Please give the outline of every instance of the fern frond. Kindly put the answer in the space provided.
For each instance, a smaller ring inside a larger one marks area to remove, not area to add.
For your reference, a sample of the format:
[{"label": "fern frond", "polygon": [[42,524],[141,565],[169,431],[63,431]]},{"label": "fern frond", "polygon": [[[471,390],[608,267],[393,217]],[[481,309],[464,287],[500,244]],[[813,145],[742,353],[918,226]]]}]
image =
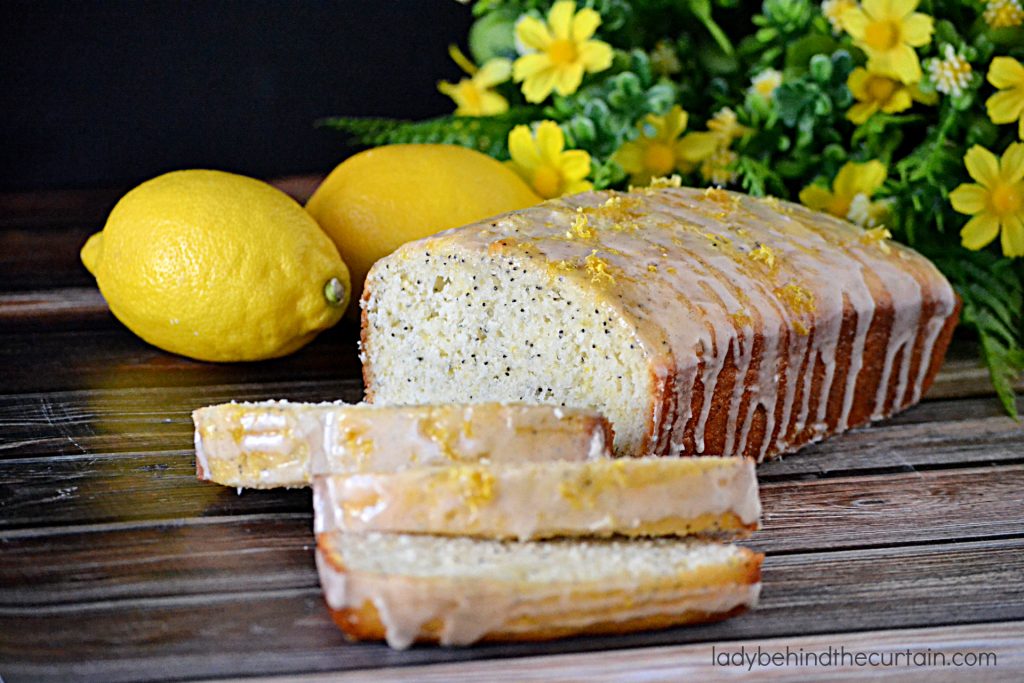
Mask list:
[{"label": "fern frond", "polygon": [[1024,329],[1024,280],[1020,263],[1008,258],[1000,258],[988,252],[969,252],[963,250],[956,256],[943,259],[943,270],[950,275],[963,302],[962,323],[975,330],[978,335],[984,361],[988,367],[993,386],[1005,410],[1016,419],[1019,415],[1016,406],[1015,386],[1024,372],[1024,348],[1021,343]]},{"label": "fern frond", "polygon": [[517,125],[531,121],[537,115],[533,110],[514,110],[501,116],[481,117],[468,117],[446,116],[419,121],[412,121],[383,118],[335,117],[318,120],[317,126],[348,133],[352,140],[362,145],[373,146],[392,144],[423,143],[451,144],[471,148],[500,159],[508,159],[507,140],[509,132]]}]

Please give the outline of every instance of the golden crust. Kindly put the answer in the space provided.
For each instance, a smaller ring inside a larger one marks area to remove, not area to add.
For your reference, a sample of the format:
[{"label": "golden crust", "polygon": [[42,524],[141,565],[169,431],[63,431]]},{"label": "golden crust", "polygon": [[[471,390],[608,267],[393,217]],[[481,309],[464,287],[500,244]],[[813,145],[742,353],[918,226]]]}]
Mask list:
[{"label": "golden crust", "polygon": [[[557,627],[538,622],[529,629],[516,631],[500,630],[486,634],[479,642],[541,641],[588,635],[621,635],[688,625],[721,621],[744,613],[749,609],[742,605],[721,613],[711,613],[691,610],[680,612],[617,620],[610,616],[608,620],[595,622],[581,627]],[[328,607],[331,618],[349,640],[384,640],[386,630],[374,605],[368,601],[361,608],[336,610]],[[439,643],[442,624],[439,620],[432,620],[423,626],[421,634],[413,642],[435,644]]]},{"label": "golden crust", "polygon": [[[877,307],[865,343],[863,366],[856,387],[846,430],[871,423],[875,395],[883,370],[883,362],[892,329],[894,316],[891,298],[875,280],[870,280]],[[840,343],[836,351],[836,371],[828,398],[825,419],[827,431],[817,434],[809,425],[797,430],[795,410],[786,426],[777,420],[771,438],[776,439],[783,428],[788,452],[795,451],[813,442],[845,430],[839,428],[843,399],[842,393],[851,362],[851,347],[858,317],[849,303],[844,308]],[[712,406],[705,434],[704,453],[720,453],[724,451],[728,405],[734,390],[739,370],[730,351],[719,376],[712,399]],[[663,403],[662,420],[656,424],[652,418],[640,452],[667,453],[669,435],[674,428],[676,371],[671,371],[660,381],[652,370],[652,383],[655,387],[654,401]],[[957,296],[955,310],[946,320],[934,344],[920,394],[926,394],[941,367],[960,314],[961,302]],[[691,408],[691,418],[684,431],[685,453],[694,453],[696,421],[705,399],[700,367],[698,372]],[[925,304],[910,361],[909,375],[914,376],[920,367],[925,340],[924,327],[940,303],[933,298]],[[755,414],[745,452],[736,454],[756,458],[765,432],[767,421],[763,411]],[[887,417],[916,403],[910,396],[902,405],[894,404],[901,366],[897,364],[890,375],[883,412]],[[797,333],[786,329],[781,340],[780,388],[776,416],[780,416],[788,368],[788,349]],[[761,327],[755,337],[753,355],[745,380],[749,386],[756,382],[766,340]],[[810,404],[814,405],[820,397],[825,380],[825,367],[819,358],[812,370]],[[797,381],[795,404],[802,402],[808,359],[805,355]],[[742,423],[748,413],[750,392],[744,392],[738,419]],[[769,447],[765,459],[775,459],[784,452]],[[813,337],[816,329],[812,327],[809,333]],[[907,362],[901,355],[900,364]]]},{"label": "golden crust", "polygon": [[[685,590],[753,586],[760,583],[764,554],[739,547],[743,557],[724,566],[708,566],[674,579],[661,579],[626,589],[619,586],[609,586],[601,589],[568,587],[569,600],[549,599],[537,602],[538,606],[554,604],[573,605],[574,609],[555,612],[541,609],[510,620],[481,637],[480,641],[540,641],[582,635],[621,634],[723,620],[742,613],[749,608],[744,604],[722,612],[708,612],[685,607]],[[355,640],[384,640],[387,630],[375,605],[371,600],[365,600],[360,606],[337,609],[327,605],[332,618],[348,639]],[[617,617],[615,610],[605,607],[586,609],[586,605],[591,601],[604,605],[610,599],[620,599],[624,614],[636,594],[661,596],[656,603],[660,609],[658,613],[637,617]],[[347,582],[355,583],[370,575],[348,569],[333,547],[330,533],[318,536],[321,558],[331,570],[346,577]],[[422,625],[414,642],[438,643],[444,625],[442,619],[433,619]],[[435,582],[450,590],[451,583],[444,579],[419,578],[413,581],[427,584]],[[510,585],[507,589],[514,592],[515,587]]]}]

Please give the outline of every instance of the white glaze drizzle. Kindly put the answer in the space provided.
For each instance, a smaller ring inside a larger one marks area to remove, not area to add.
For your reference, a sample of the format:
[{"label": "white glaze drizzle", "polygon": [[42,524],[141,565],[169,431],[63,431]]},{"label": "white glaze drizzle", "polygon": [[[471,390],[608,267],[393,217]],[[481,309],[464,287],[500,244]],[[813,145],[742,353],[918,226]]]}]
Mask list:
[{"label": "white glaze drizzle", "polygon": [[[648,356],[656,379],[665,380],[665,365],[672,368],[675,395],[652,407],[652,446],[656,453],[686,452],[685,439],[692,438],[692,452],[706,453],[713,398],[727,356],[731,349],[738,378],[728,402],[724,434],[714,435],[723,454],[746,453],[764,457],[822,437],[833,423],[839,431],[848,427],[853,405],[863,400],[857,386],[865,366],[866,338],[875,318],[877,302],[868,283],[868,272],[892,300],[893,324],[886,345],[878,387],[869,387],[872,420],[886,414],[885,398],[895,377],[895,408],[919,397],[930,359],[910,378],[911,357],[922,333],[922,350],[931,351],[956,303],[950,285],[929,262],[909,249],[893,243],[876,244],[855,225],[782,201],[759,200],[734,193],[681,188],[625,194],[587,193],[545,203],[474,226],[452,230],[400,249],[400,254],[424,248],[458,248],[461,255],[484,252],[510,237],[507,255],[533,264],[580,263],[595,251],[617,275],[614,284],[592,284],[586,273],[560,274],[599,291],[600,302],[634,326],[638,345]],[[855,313],[848,371],[836,394],[842,398],[837,414],[830,414],[829,404],[838,370],[836,357],[843,329],[844,300]],[[778,291],[792,285],[814,302],[810,311],[796,309]],[[754,268],[748,257],[762,244],[775,254],[776,265],[766,270]],[[566,236],[581,210],[586,214],[593,236]],[[766,414],[765,432],[759,443],[749,444],[753,421],[760,407]],[[938,301],[932,321],[920,321],[926,291],[930,302]],[[699,377],[705,398],[697,415],[693,411],[694,388]],[[781,347],[784,329],[790,332],[783,374]],[[815,368],[824,370],[818,392],[811,396]],[[756,361],[756,386],[748,386],[745,376]],[[754,336],[760,332],[763,344],[757,359],[753,357]],[[611,196],[626,208],[605,208]],[[668,340],[667,352],[658,342]],[[793,333],[803,327],[809,334]]]},{"label": "white glaze drizzle", "polygon": [[499,462],[547,461],[552,459],[583,460],[607,456],[609,449],[603,423],[593,411],[507,404],[400,407],[381,408],[367,405],[292,403],[284,400],[253,403],[230,403],[200,409],[194,412],[197,471],[207,479],[219,470],[231,471],[231,480],[219,483],[260,487],[308,485],[313,475],[366,470],[390,471],[415,464],[471,462],[486,458]]},{"label": "white glaze drizzle", "polygon": [[[581,463],[555,462],[526,466],[468,466],[455,473],[448,468],[417,468],[395,473],[365,473],[314,478],[315,533],[328,531],[426,533],[460,532],[523,540],[565,535],[628,533],[665,522],[688,523],[709,515],[718,523],[732,515],[745,525],[757,525],[761,511],[753,460],[740,458],[711,458],[667,460],[655,457]],[[486,491],[468,485],[487,480]],[[710,526],[706,533],[725,532]]]},{"label": "white glaze drizzle", "polygon": [[583,606],[573,592],[583,587],[559,584],[523,586],[466,577],[451,579],[341,571],[318,549],[316,562],[326,601],[333,610],[360,609],[368,602],[373,604],[384,628],[387,643],[394,649],[406,649],[420,636],[426,623],[436,620],[441,622],[440,645],[468,645],[497,630],[525,632],[540,626],[583,629],[589,625],[613,618],[622,621],[664,614],[682,614],[690,611],[711,614],[725,613],[739,606],[753,607],[758,602],[761,584],[728,584],[698,589],[667,589],[658,596],[637,580],[637,594],[647,598],[625,605],[620,589],[588,595]]}]

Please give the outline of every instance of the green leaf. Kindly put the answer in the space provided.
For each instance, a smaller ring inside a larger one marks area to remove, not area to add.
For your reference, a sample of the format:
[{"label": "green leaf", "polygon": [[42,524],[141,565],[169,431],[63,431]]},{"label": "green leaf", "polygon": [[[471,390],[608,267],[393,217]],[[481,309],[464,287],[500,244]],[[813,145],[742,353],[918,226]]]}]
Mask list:
[{"label": "green leaf", "polygon": [[962,323],[976,332],[981,346],[983,359],[987,365],[994,389],[1007,413],[1017,418],[1016,401],[1014,385],[1024,371],[1024,350],[1021,343],[1021,334],[1024,323],[1024,281],[1020,262],[1007,258],[1000,258],[987,251],[973,252],[958,248],[955,256],[947,255],[939,258],[938,263],[951,278],[963,302]]},{"label": "green leaf", "polygon": [[486,117],[465,117],[447,116],[421,121],[409,121],[381,118],[336,117],[323,119],[317,122],[317,126],[348,133],[353,140],[363,145],[374,146],[393,144],[425,143],[451,144],[472,148],[500,159],[508,158],[507,139],[509,132],[517,125],[530,122],[538,113],[531,108],[521,108],[500,116]]},{"label": "green leaf", "polygon": [[721,50],[727,55],[731,56],[736,52],[733,44],[714,20],[711,15],[711,4],[710,0],[689,0],[688,4],[689,8],[694,15],[704,26]]}]

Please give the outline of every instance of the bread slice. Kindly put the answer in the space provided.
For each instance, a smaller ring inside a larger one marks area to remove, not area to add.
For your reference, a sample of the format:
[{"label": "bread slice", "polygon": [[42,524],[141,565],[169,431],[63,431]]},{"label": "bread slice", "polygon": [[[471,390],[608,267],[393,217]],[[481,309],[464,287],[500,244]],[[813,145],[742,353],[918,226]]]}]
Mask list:
[{"label": "bread slice", "polygon": [[240,488],[307,487],[315,474],[398,470],[404,466],[476,462],[484,459],[494,462],[532,462],[560,459],[577,461],[606,456],[613,435],[608,422],[596,412],[548,406],[496,404],[390,407],[336,403],[311,404],[272,401],[257,403],[230,403],[198,409],[194,413],[197,478]]},{"label": "bread slice", "polygon": [[352,639],[386,639],[391,647],[402,649],[417,641],[432,641],[447,645],[465,645],[480,640],[542,640],[583,634],[620,633],[723,619],[755,605],[759,594],[762,555],[741,547],[691,539],[552,541],[522,543],[416,535],[335,532],[318,535],[317,563],[326,601],[336,623]]},{"label": "bread slice", "polygon": [[947,279],[921,254],[847,222],[794,204],[713,189],[669,188],[626,193],[592,192],[561,198],[407,244],[372,267],[364,289],[362,345],[367,400],[379,404],[458,401],[524,401],[590,407],[609,417],[615,429],[615,452],[622,455],[687,454],[745,455],[761,459],[794,450],[830,434],[887,416],[920,400],[940,366],[957,317],[958,301]]},{"label": "bread slice", "polygon": [[745,536],[759,526],[760,506],[753,459],[713,457],[685,458],[645,457],[572,462],[560,461],[514,464],[483,463],[408,469],[397,473],[368,473],[314,477],[315,530],[319,533],[337,530],[353,532],[371,531],[457,535],[525,540],[564,536],[608,536],[614,534],[634,536],[686,535]]}]

